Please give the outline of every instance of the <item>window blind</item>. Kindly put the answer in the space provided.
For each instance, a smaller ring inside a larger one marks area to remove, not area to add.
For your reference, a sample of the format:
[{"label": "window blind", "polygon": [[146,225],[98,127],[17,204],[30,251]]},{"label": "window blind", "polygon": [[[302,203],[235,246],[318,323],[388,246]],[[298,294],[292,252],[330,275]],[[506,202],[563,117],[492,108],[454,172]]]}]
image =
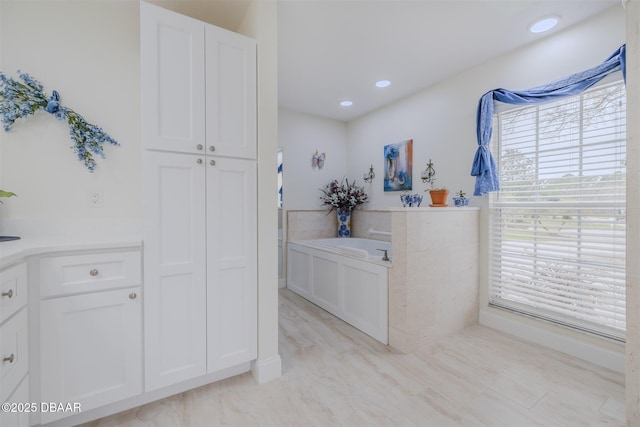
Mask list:
[{"label": "window blind", "polygon": [[625,328],[625,249],[626,105],[624,82],[620,81],[595,87],[581,94],[551,103],[522,107],[494,115],[494,136],[491,144],[500,175],[501,191],[491,194],[489,202],[490,227],[489,238],[489,304],[623,341]]}]

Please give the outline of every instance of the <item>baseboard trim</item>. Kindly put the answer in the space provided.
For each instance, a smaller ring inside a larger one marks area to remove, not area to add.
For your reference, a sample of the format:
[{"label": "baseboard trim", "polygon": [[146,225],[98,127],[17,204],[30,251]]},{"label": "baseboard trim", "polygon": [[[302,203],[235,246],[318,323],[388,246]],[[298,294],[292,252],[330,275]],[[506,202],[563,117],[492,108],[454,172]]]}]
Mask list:
[{"label": "baseboard trim", "polygon": [[559,333],[544,327],[518,320],[493,310],[480,310],[479,319],[480,324],[540,345],[547,347],[620,373],[625,373],[625,351],[618,351],[572,337],[566,334]]},{"label": "baseboard trim", "polygon": [[282,362],[280,356],[277,355],[267,359],[258,359],[251,362],[251,371],[255,381],[259,384],[265,383],[277,378],[281,377],[282,371]]}]

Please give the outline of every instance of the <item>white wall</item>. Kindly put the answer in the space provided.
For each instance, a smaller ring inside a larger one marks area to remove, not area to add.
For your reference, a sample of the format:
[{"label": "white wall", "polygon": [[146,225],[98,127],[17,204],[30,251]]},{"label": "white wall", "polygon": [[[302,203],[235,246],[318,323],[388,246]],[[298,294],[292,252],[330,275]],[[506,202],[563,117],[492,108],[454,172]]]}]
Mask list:
[{"label": "white wall", "polygon": [[[99,126],[121,143],[120,147],[106,146],[106,160],[99,160],[95,173],[89,173],[70,148],[72,144],[67,124],[42,111],[15,124],[11,132],[0,134],[2,146],[1,182],[4,189],[16,192],[20,196],[5,201],[0,216],[4,219],[43,219],[140,218],[140,166],[139,13],[138,1],[99,2],[57,1],[2,1],[1,34],[2,72],[15,77],[18,69],[31,75],[42,83],[49,94],[55,89],[60,93],[62,104],[73,109],[90,122]],[[104,207],[100,209],[87,207],[87,191],[101,191]]]},{"label": "white wall", "polygon": [[632,426],[640,425],[640,407],[637,403],[640,399],[640,360],[637,356],[640,348],[640,265],[638,261],[640,257],[640,196],[637,185],[640,180],[640,29],[640,2],[632,1],[627,4],[627,136],[627,182],[637,184],[632,186],[627,186],[627,236],[626,240],[627,262],[627,282],[626,305],[627,310],[626,363],[626,397],[627,425]]},{"label": "white wall", "polygon": [[[56,224],[56,220],[76,223],[94,219],[109,220],[125,219],[137,224],[141,218],[140,198],[141,194],[139,0],[98,1],[1,0],[0,63],[4,72],[12,75],[19,69],[38,79],[49,94],[54,89],[60,92],[62,104],[74,109],[90,122],[98,125],[121,143],[120,147],[106,146],[106,160],[99,161],[95,174],[89,173],[70,149],[67,125],[44,112],[17,123],[9,134],[0,134],[2,149],[0,169],[0,188],[17,192],[20,197],[6,200],[0,211],[1,226],[27,220]],[[265,380],[280,374],[277,338],[277,210],[275,204],[276,185],[277,113],[277,9],[274,1],[256,1],[251,6],[242,25],[242,32],[258,39],[259,89],[259,201],[259,358],[276,358],[275,369],[262,369],[258,379]],[[96,190],[103,193],[104,208],[87,208],[87,192]]]},{"label": "white wall", "polygon": [[[444,186],[452,193],[461,189],[470,196],[473,192],[474,180],[470,175],[471,166],[477,145],[475,122],[477,102],[486,91],[499,87],[516,90],[529,88],[598,64],[625,42],[625,15],[622,7],[615,7],[610,11],[582,25],[558,33],[510,54],[494,59],[394,104],[348,123],[347,172],[364,172],[372,161],[378,177],[370,193],[371,201],[366,209],[375,209],[401,205],[397,192],[383,192],[383,145],[413,138],[414,160],[414,192],[422,192],[428,188],[428,184],[424,184],[419,180],[420,171],[425,169],[429,157],[433,160],[437,175],[436,186]],[[483,200],[472,199],[472,204],[483,205]]]},{"label": "white wall", "polygon": [[[343,122],[279,108],[279,146],[283,148],[283,204],[285,210],[310,209],[323,209],[319,198],[321,194],[319,190],[334,179],[340,180],[346,176],[350,179],[356,178],[360,185],[364,184],[361,173],[351,173],[347,176],[347,125]],[[327,153],[323,169],[312,168],[312,156],[316,150]],[[274,156],[274,169],[276,164]]]},{"label": "white wall", "polygon": [[[582,24],[550,36],[517,51],[488,61],[397,103],[349,123],[348,130],[347,171],[364,169],[370,161],[364,153],[375,153],[376,169],[382,171],[382,146],[389,143],[412,138],[414,142],[414,176],[419,175],[429,157],[433,160],[437,173],[437,186],[444,185],[451,191],[462,189],[471,196],[475,181],[469,174],[477,143],[475,128],[477,101],[486,91],[500,87],[517,90],[526,89],[599,64],[625,42],[625,13],[623,7],[616,7]],[[618,370],[622,368],[621,346],[612,343],[563,330],[494,310],[490,315],[500,317],[500,324],[511,326],[520,331],[538,328],[529,338],[536,339],[549,334],[546,344],[551,346],[554,341],[564,343],[575,337],[574,343],[590,343],[609,348],[613,351],[603,351],[607,358],[606,364]],[[481,318],[486,318],[487,302],[487,210],[488,196],[472,197],[471,204],[481,207],[480,248],[480,298]],[[383,193],[382,182],[378,181],[370,195],[372,201],[367,208],[382,208],[400,205],[396,193]],[[565,346],[561,350],[582,357],[591,357],[595,352],[584,352],[579,345]],[[428,187],[420,182],[413,188],[421,192]],[[594,357],[594,363],[602,363]]]},{"label": "white wall", "polygon": [[[500,87],[516,90],[530,88],[601,63],[626,41],[625,12],[620,5],[588,21],[550,36],[509,54],[493,59],[391,105],[362,117],[347,124],[346,172],[360,178],[372,162],[377,176],[372,185],[365,186],[371,199],[365,209],[382,209],[400,205],[399,192],[383,192],[383,146],[413,138],[413,160],[414,192],[421,193],[429,187],[419,180],[420,171],[424,169],[429,158],[433,160],[437,173],[436,186],[446,186],[452,193],[461,189],[471,196],[474,186],[474,178],[470,176],[471,165],[477,145],[475,128],[477,103],[482,94],[492,89]],[[471,205],[481,206],[480,308],[487,308],[487,273],[486,269],[487,223],[487,210],[488,196],[472,197]],[[610,362],[620,369],[621,347],[609,342],[543,326],[544,332],[555,334],[553,338],[563,343],[562,335],[610,348],[612,356]],[[297,127],[295,135],[314,134],[312,119],[291,115],[291,121],[280,120],[282,134],[293,125]],[[318,185],[307,171],[301,171],[294,175],[284,164],[288,179],[305,185],[304,191],[313,192]],[[304,197],[298,208],[315,209],[316,205]],[[498,312],[504,322],[528,322]],[[522,328],[532,327],[532,321]],[[300,161],[304,160],[303,154],[299,153]],[[540,322],[534,322],[539,328]]]},{"label": "white wall", "polygon": [[276,204],[277,184],[278,103],[277,90],[277,5],[275,1],[257,0],[252,2],[238,31],[257,39],[258,97],[258,284],[258,359],[252,366],[254,377],[260,383],[279,377],[281,373],[281,361],[278,351],[278,263],[277,208]]}]

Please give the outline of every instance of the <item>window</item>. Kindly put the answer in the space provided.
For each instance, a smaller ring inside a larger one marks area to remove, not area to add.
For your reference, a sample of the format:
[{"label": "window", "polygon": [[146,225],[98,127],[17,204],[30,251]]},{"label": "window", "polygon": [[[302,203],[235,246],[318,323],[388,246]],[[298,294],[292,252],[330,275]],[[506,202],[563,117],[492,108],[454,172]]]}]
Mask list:
[{"label": "window", "polygon": [[581,94],[550,103],[527,106],[499,113],[494,116],[494,136],[491,144],[500,175],[501,190],[490,195],[489,304],[623,341],[625,328],[625,217],[626,103],[624,82],[620,81],[595,87]]}]

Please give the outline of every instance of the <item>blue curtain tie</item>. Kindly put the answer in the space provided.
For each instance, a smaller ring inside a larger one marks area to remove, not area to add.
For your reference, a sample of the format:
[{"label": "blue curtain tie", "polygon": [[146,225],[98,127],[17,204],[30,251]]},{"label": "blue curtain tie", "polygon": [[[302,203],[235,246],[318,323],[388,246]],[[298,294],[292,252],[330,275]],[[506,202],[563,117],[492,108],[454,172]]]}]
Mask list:
[{"label": "blue curtain tie", "polygon": [[489,149],[489,144],[492,134],[492,124],[494,109],[494,101],[498,101],[511,104],[534,104],[546,102],[581,93],[595,84],[611,73],[621,70],[626,83],[626,45],[623,45],[600,65],[549,83],[545,85],[522,91],[511,91],[501,88],[495,89],[484,94],[479,101],[477,112],[477,138],[479,147],[476,152],[472,166],[471,175],[476,177],[475,196],[479,196],[487,192],[499,190],[499,184],[498,175],[493,158]]}]

